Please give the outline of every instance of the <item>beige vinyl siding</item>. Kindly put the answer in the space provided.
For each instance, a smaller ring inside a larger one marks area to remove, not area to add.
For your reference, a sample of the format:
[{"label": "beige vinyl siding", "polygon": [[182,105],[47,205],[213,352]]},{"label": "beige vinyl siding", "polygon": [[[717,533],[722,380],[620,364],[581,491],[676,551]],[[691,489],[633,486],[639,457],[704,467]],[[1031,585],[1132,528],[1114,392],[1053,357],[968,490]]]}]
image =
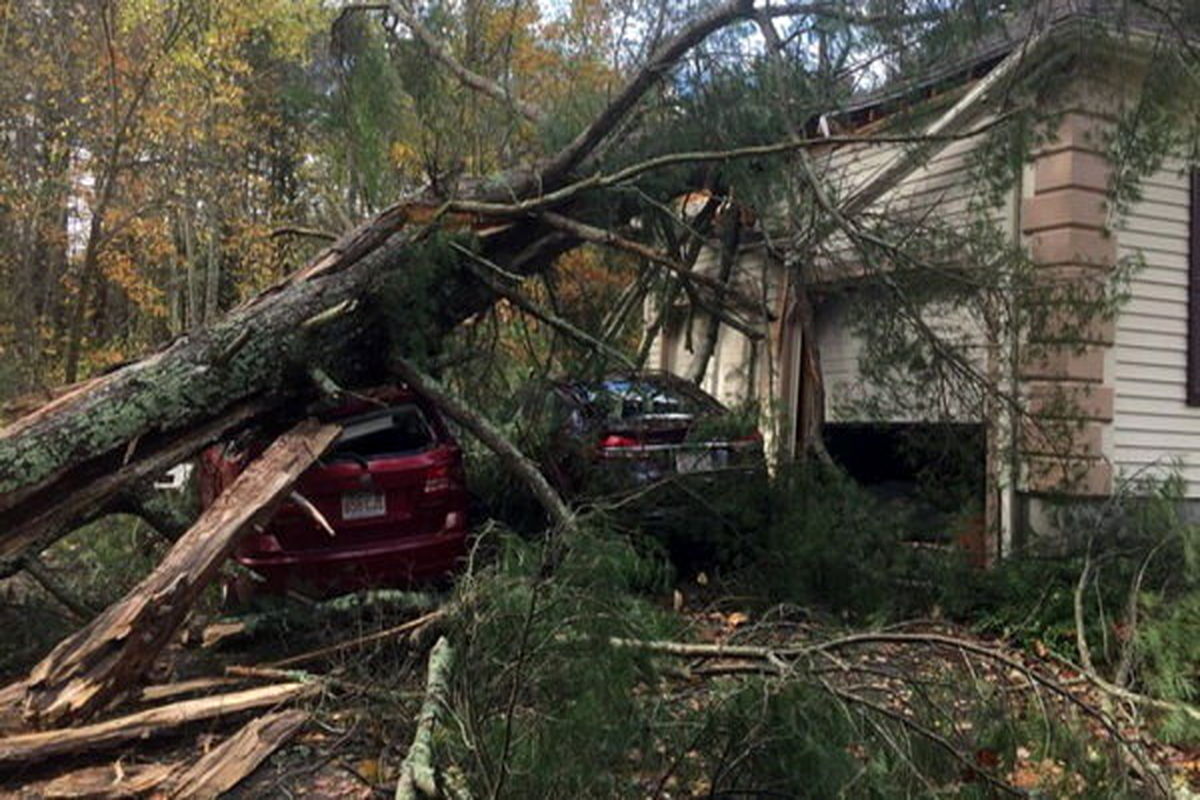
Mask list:
[{"label": "beige vinyl siding", "polygon": [[[951,142],[934,153],[927,161],[868,208],[869,214],[904,218],[915,223],[950,224],[968,220],[972,201],[981,199],[980,193],[986,188],[971,176],[973,150],[978,146],[978,139],[963,139]],[[817,168],[822,170],[836,198],[847,198],[878,174],[899,152],[899,145],[861,145],[845,145],[816,158]],[[855,258],[854,249],[843,235],[839,234],[831,238],[828,250],[832,260],[840,263],[841,268],[850,269]],[[1011,200],[1007,199],[994,209],[993,221],[1007,228],[1012,217]]]},{"label": "beige vinyl siding", "polygon": [[[850,303],[857,301],[854,295],[841,295],[828,300],[817,310],[816,328],[825,387],[826,417],[831,422],[866,421],[857,405],[866,398],[875,397],[878,390],[864,379],[860,365],[865,345],[852,328]],[[944,342],[956,346],[973,368],[981,374],[985,371],[986,353],[982,344],[985,339],[981,323],[961,308],[930,307],[925,315],[925,322]],[[979,421],[978,412],[964,407],[956,398],[946,398],[945,412],[949,417],[961,421]],[[911,422],[917,420],[898,412],[880,421]],[[888,407],[890,398],[882,397],[884,408]]]},{"label": "beige vinyl siding", "polygon": [[[735,406],[750,398],[754,389],[756,376],[750,375],[752,342],[738,331],[722,324],[719,329],[717,342],[700,387],[726,405]],[[651,354],[659,357],[648,359],[650,368],[661,367],[680,375],[685,373],[695,357],[694,351],[687,350],[686,321],[681,319],[657,339]],[[698,323],[693,330],[693,346],[698,350],[703,329]]]},{"label": "beige vinyl siding", "polygon": [[1129,301],[1122,307],[1116,324],[1114,385],[1115,395],[1112,459],[1119,474],[1130,475],[1179,468],[1186,483],[1188,497],[1200,497],[1200,409],[1186,406],[1186,389],[1190,191],[1184,162],[1173,159],[1143,184],[1143,197],[1117,225],[1118,253],[1123,258],[1142,257],[1145,266],[1132,276]]},{"label": "beige vinyl siding", "polygon": [[[978,140],[963,140],[950,143],[933,153],[927,161],[868,208],[868,213],[942,224],[966,220],[973,197],[980,188],[970,177],[971,153]],[[850,329],[844,297],[823,304],[817,315],[818,337],[825,383],[827,417],[832,420],[853,420],[846,407],[870,393],[872,388],[863,385],[859,364],[862,346]],[[888,165],[898,152],[898,145],[850,145],[813,152],[814,165],[827,180],[835,199],[845,199]],[[717,350],[702,387],[728,404],[746,397],[752,381],[762,385],[762,376],[748,375],[752,349],[748,341],[737,332],[722,326]],[[968,341],[967,349],[979,369],[983,365],[981,323],[959,308],[932,312],[928,321],[939,331],[948,331],[955,342]],[[650,361],[681,375],[693,357],[685,348],[683,327],[678,325],[665,332],[655,350],[662,358]],[[857,273],[857,254],[845,239],[833,236],[826,248],[831,260],[819,266],[831,280]],[[742,256],[738,268],[738,286],[752,296],[762,296],[762,251],[752,248]],[[996,208],[994,220],[1008,231],[1013,216],[1010,200]],[[717,271],[716,253],[706,252],[696,265],[696,271],[711,275]],[[780,283],[776,276],[768,284],[770,307],[777,307],[776,296]],[[769,215],[767,224],[776,227],[787,223],[781,216]],[[761,352],[758,369],[765,369]],[[960,418],[971,418],[965,411]]]},{"label": "beige vinyl siding", "polygon": [[816,330],[825,390],[826,416],[829,421],[853,421],[854,415],[846,409],[848,402],[858,396],[861,382],[859,364],[863,344],[850,328],[848,298],[841,297],[829,301],[822,305],[816,317]]}]

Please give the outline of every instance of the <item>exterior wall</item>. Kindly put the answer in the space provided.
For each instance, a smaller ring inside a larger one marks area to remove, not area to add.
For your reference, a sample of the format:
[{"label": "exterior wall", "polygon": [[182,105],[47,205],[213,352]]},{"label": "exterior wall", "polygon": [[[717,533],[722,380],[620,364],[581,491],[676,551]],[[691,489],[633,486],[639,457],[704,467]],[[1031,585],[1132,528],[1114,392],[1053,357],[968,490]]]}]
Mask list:
[{"label": "exterior wall", "polygon": [[859,360],[863,344],[850,327],[849,300],[841,296],[823,303],[814,317],[825,390],[825,416],[828,421],[852,421],[853,415],[846,411],[847,402],[855,396],[861,384]]},{"label": "exterior wall", "polygon": [[[932,217],[939,224],[965,223],[972,216],[973,206],[984,207],[979,187],[971,180],[972,154],[979,142],[971,138],[951,142],[932,154],[925,163],[869,207],[868,213],[893,218],[906,218],[917,224]],[[858,360],[864,346],[848,322],[851,297],[835,296],[817,308],[816,319],[826,398],[826,418],[835,421],[858,421],[862,417],[850,410],[856,401],[872,393],[861,377]],[[825,171],[838,197],[848,197],[897,156],[898,146],[849,145],[816,156],[816,165]],[[983,321],[968,308],[929,309],[925,322],[960,345],[976,370],[986,371],[986,333]],[[832,259],[819,267],[821,277],[834,282],[863,274],[860,258],[848,241],[840,235],[831,240]],[[991,219],[1007,232],[1012,232],[1013,200],[1009,198],[991,209]],[[979,409],[950,408],[948,416],[959,421],[979,421]],[[915,421],[910,416],[891,414],[889,422]],[[985,117],[974,124],[985,125],[991,117]]]},{"label": "exterior wall", "polygon": [[[866,417],[861,410],[862,401],[876,396],[878,392],[864,376],[860,365],[866,344],[854,330],[851,304],[857,301],[853,294],[836,294],[819,304],[815,316],[816,330],[825,390],[825,418],[832,422],[915,422],[924,420],[898,409],[885,413],[883,417]],[[953,342],[973,368],[981,373],[987,371],[984,324],[968,309],[956,308],[929,308],[924,316],[925,323],[947,342]],[[958,398],[947,398],[936,416],[942,421],[979,422],[983,420],[981,409],[968,407]]]},{"label": "exterior wall", "polygon": [[[770,306],[780,314],[770,352],[776,364],[766,365],[767,349],[764,343],[753,344],[739,332],[721,325],[717,348],[701,387],[731,405],[750,397],[767,398],[788,417],[777,428],[786,432],[795,424],[795,357],[798,333],[781,302],[783,276],[773,271],[765,289]],[[950,143],[933,153],[924,164],[868,208],[871,214],[905,216],[917,222],[934,214],[940,224],[966,218],[977,189],[967,178],[976,141],[965,139]],[[863,346],[846,322],[847,299],[831,300],[816,309],[827,418],[849,421],[855,418],[845,410],[868,389],[862,382],[857,359]],[[847,198],[897,155],[899,145],[849,145],[814,152],[814,165],[827,176],[835,198]],[[937,330],[953,330],[957,339],[969,341],[968,349],[978,369],[985,370],[983,325],[966,309],[931,313],[926,320]],[[691,360],[683,325],[667,325],[652,346],[647,366],[683,374]],[[827,247],[833,257],[816,267],[819,280],[835,281],[863,273],[857,256],[849,242],[834,236]],[[763,252],[751,249],[739,261],[736,284],[748,296],[763,296]],[[1013,202],[1009,200],[995,208],[995,221],[1012,230]],[[696,262],[696,271],[713,276],[718,268],[715,253],[707,252]],[[955,414],[962,421],[980,419],[977,410]],[[699,336],[703,327],[696,325],[692,336]],[[763,225],[782,223],[764,220]]]},{"label": "exterior wall", "polygon": [[[1035,493],[1064,493],[1085,496],[1106,495],[1112,488],[1112,445],[1113,329],[1111,324],[1091,324],[1066,336],[1057,335],[1052,323],[1027,342],[1019,371],[1032,414],[1021,421],[1018,443],[1023,469],[1020,488]],[[1101,287],[1109,278],[1117,257],[1116,243],[1109,230],[1108,189],[1111,171],[1102,153],[1106,119],[1097,115],[1072,112],[1064,116],[1057,139],[1040,151],[1032,168],[1029,196],[1022,202],[1021,225],[1032,258],[1039,268],[1036,278],[1051,314],[1068,319],[1069,311],[1054,309],[1065,283],[1075,288],[1090,281]]]},{"label": "exterior wall", "polygon": [[1115,418],[1113,436],[1113,461],[1119,475],[1161,474],[1177,468],[1186,482],[1187,497],[1200,499],[1200,408],[1186,405],[1189,234],[1190,230],[1190,188],[1184,161],[1170,158],[1159,171],[1143,183],[1143,196],[1117,224],[1117,246],[1121,257],[1142,258],[1144,266],[1133,274],[1129,298],[1116,323],[1115,366]]},{"label": "exterior wall", "polygon": [[[764,387],[769,381],[763,343],[755,342],[739,331],[720,324],[716,346],[700,387],[727,405],[736,405],[750,399],[764,396]],[[671,322],[664,326],[663,331],[651,347],[647,366],[683,375],[693,360],[695,353],[687,348],[686,321],[687,306],[678,306]],[[769,272],[762,249],[747,250],[739,261],[737,277],[731,284],[747,298],[763,297],[764,276],[768,276],[767,297],[769,303],[774,303],[778,293],[778,271]],[[697,261],[694,270],[703,274],[715,275],[717,267],[716,253],[707,250]],[[699,313],[693,321],[692,341],[693,349],[698,349],[700,338],[704,336],[707,321]]]}]

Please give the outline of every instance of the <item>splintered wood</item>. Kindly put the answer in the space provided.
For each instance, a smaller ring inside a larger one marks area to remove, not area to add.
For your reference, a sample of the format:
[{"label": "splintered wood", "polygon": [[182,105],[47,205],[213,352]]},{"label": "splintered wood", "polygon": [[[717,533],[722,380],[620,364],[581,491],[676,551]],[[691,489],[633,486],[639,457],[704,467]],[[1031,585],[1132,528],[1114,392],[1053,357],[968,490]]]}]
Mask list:
[{"label": "splintered wood", "polygon": [[193,761],[126,765],[119,761],[112,764],[81,769],[24,788],[9,794],[0,793],[0,800],[33,798],[59,800],[99,800],[135,797],[151,793],[165,800],[212,800],[233,788],[250,775],[273,753],[291,738],[309,719],[308,712],[294,709],[270,713],[249,722],[233,735]]},{"label": "splintered wood", "polygon": [[310,715],[300,710],[288,710],[267,715],[251,722],[178,775],[169,778],[167,796],[173,800],[211,800],[232,788],[251,773],[269,756],[301,728]]},{"label": "splintered wood", "polygon": [[133,686],[145,673],[187,616],[192,605],[233,550],[243,534],[266,521],[297,478],[322,454],[340,433],[340,427],[305,420],[273,443],[205,512],[175,544],[163,561],[133,590],[76,633],[64,640],[30,672],[25,680],[0,691],[0,700],[19,703],[25,723],[39,727],[69,723],[87,718]]},{"label": "splintered wood", "polygon": [[315,691],[317,684],[294,682],[183,701],[104,721],[83,726],[21,734],[0,738],[0,768],[40,763],[52,758],[96,751],[133,741],[138,741],[174,732],[191,723],[217,719],[255,709],[270,707],[300,698]]}]

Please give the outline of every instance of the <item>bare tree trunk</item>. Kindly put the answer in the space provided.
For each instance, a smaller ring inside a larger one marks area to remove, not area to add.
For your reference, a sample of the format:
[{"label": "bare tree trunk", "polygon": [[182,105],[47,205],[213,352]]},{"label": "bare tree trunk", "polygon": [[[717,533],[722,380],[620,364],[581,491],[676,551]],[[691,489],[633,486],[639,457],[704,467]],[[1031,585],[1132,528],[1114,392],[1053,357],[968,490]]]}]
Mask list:
[{"label": "bare tree trunk", "polygon": [[194,224],[191,218],[191,208],[181,219],[181,223],[184,242],[186,281],[186,300],[184,318],[185,329],[193,329],[198,328],[201,320],[201,297],[196,265],[197,257]]},{"label": "bare tree trunk", "polygon": [[221,270],[220,226],[215,213],[210,226],[210,233],[207,254],[207,266],[205,276],[204,323],[210,323],[219,316],[219,289]]}]

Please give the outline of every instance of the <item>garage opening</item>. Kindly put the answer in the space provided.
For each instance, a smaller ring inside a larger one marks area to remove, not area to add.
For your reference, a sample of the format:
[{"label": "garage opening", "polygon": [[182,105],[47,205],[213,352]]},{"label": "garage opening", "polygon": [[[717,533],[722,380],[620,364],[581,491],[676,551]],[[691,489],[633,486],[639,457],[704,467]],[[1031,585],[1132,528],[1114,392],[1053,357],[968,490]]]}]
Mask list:
[{"label": "garage opening", "polygon": [[945,545],[955,540],[965,549],[973,562],[982,561],[984,552],[984,505],[986,486],[986,438],[984,425],[977,423],[855,423],[827,423],[824,427],[825,445],[832,459],[853,478],[885,502],[893,503],[909,517],[915,540]]}]

